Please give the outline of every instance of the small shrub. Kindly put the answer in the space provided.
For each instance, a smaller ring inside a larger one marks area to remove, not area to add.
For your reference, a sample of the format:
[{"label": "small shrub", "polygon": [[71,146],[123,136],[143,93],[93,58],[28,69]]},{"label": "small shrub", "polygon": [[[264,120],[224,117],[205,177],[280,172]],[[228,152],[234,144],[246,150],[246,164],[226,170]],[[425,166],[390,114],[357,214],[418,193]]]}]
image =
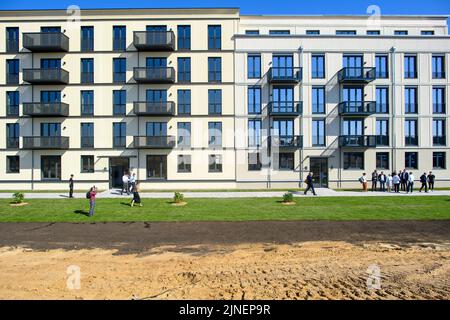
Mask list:
[{"label": "small shrub", "polygon": [[179,192],[175,192],[173,199],[174,202],[176,203],[180,203],[184,201],[184,196],[183,194]]},{"label": "small shrub", "polygon": [[283,196],[282,201],[285,203],[293,202],[293,194],[289,192],[287,194],[286,192]]},{"label": "small shrub", "polygon": [[17,192],[13,194],[13,202],[17,204],[23,203],[24,201],[24,193],[22,192]]}]

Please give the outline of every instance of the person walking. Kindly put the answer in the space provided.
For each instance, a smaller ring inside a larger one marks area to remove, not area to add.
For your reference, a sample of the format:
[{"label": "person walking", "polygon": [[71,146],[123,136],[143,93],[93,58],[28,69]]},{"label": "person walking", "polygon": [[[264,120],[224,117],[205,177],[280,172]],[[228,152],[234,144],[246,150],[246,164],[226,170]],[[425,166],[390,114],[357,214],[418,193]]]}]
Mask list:
[{"label": "person walking", "polygon": [[425,188],[425,192],[428,193],[427,176],[426,172],[425,172],[420,176],[421,188],[420,186],[419,192],[422,192],[422,189]]},{"label": "person walking", "polygon": [[133,189],[133,198],[130,205],[132,208],[136,202],[141,208],[142,206],[140,195],[139,193],[140,191],[140,185],[138,182]]},{"label": "person walking", "polygon": [[407,194],[409,191],[412,195],[413,192],[414,182],[414,176],[412,172],[410,172],[408,176],[408,181],[407,190]]},{"label": "person walking", "polygon": [[391,193],[390,192],[392,191],[393,183],[393,179],[391,174],[388,174],[387,181],[387,192]]},{"label": "person walking", "polygon": [[313,184],[313,173],[311,172],[307,175],[306,180],[307,187],[304,193],[305,196],[310,189],[315,197],[316,196],[318,195],[316,194],[315,191]]},{"label": "person walking", "polygon": [[72,174],[70,175],[69,184],[69,198],[75,198],[73,197],[74,183],[74,175]]},{"label": "person walking", "polygon": [[367,180],[366,173],[362,173],[364,174],[359,178],[360,183],[362,184],[363,192],[367,192],[368,191],[367,184]]},{"label": "person walking", "polygon": [[396,172],[394,172],[392,179],[394,188],[394,192],[397,193],[399,193],[400,189],[401,180],[399,176],[398,176]]},{"label": "person walking", "polygon": [[434,191],[435,175],[430,171],[428,176],[427,177],[429,186],[429,190],[432,191]]},{"label": "person walking", "polygon": [[136,174],[134,173],[130,176],[129,181],[131,192],[134,192],[134,190],[136,186]]},{"label": "person walking", "polygon": [[380,190],[381,192],[385,192],[386,190],[386,182],[387,178],[385,174],[383,173],[385,172],[381,172],[379,176],[378,175],[378,179],[380,183]]},{"label": "person walking", "polygon": [[123,182],[122,186],[121,195],[123,195],[124,190],[127,194],[127,195],[131,194],[129,192],[128,183],[129,185],[129,177],[127,173],[128,172],[124,172],[124,174],[122,178],[122,184]]},{"label": "person walking", "polygon": [[92,217],[94,216],[95,203],[96,199],[97,189],[94,185],[90,190],[89,195],[89,201],[90,207],[89,212],[89,216]]},{"label": "person walking", "polygon": [[403,171],[403,172],[401,180],[402,186],[402,191],[404,191],[408,192],[409,179],[409,175],[405,168]]},{"label": "person walking", "polygon": [[372,192],[377,191],[378,174],[376,170],[374,170],[374,172],[372,174],[372,189],[371,187]]}]

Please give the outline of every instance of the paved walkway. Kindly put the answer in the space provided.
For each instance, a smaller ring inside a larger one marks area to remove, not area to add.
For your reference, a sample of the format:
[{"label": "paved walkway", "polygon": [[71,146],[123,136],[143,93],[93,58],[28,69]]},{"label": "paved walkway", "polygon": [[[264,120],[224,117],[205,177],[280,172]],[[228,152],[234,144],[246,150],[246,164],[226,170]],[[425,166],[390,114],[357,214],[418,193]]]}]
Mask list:
[{"label": "paved walkway", "polygon": [[[336,191],[331,189],[321,188],[317,188],[316,192],[318,196],[327,197],[365,196],[450,196],[450,190],[445,190],[429,192],[428,193],[415,191],[413,194],[407,194],[404,192],[398,193],[372,192],[342,191]],[[186,198],[247,198],[282,197],[284,193],[288,191],[288,189],[285,191],[272,191],[226,192],[216,192],[210,191],[206,192],[182,192]],[[67,194],[59,193],[25,193],[25,199],[48,199],[67,198]],[[111,189],[98,194],[97,198],[130,198],[132,195],[120,195],[120,190]],[[140,194],[142,198],[173,198],[173,192],[152,192],[146,193],[144,192]],[[8,193],[0,193],[0,199],[12,198],[12,194]],[[85,198],[85,193],[75,193],[74,198]],[[304,197],[302,190],[297,192],[293,192],[294,196]],[[307,197],[312,197],[312,193],[308,193]]]}]

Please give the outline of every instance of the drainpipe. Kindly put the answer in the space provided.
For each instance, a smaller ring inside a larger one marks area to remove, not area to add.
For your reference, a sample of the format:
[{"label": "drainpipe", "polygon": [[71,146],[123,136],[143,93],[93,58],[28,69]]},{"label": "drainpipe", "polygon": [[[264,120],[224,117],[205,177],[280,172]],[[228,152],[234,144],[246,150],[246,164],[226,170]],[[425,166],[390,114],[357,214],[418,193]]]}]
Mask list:
[{"label": "drainpipe", "polygon": [[392,76],[391,79],[392,92],[391,96],[392,114],[391,118],[392,126],[392,145],[391,150],[392,154],[391,167],[391,171],[396,170],[395,168],[396,162],[396,102],[396,82],[395,55],[396,49],[397,48],[393,47],[390,49],[391,55],[391,72]]},{"label": "drainpipe", "polygon": [[[31,190],[34,190],[34,150],[33,148],[31,152],[32,153],[32,157],[31,176]],[[31,117],[31,129],[32,131],[31,136],[35,135],[34,134],[34,117]],[[34,100],[34,86],[35,85],[31,84],[32,97],[31,101],[33,104]],[[31,68],[34,68],[34,53],[31,54],[32,59]],[[41,179],[42,181],[42,176]]]},{"label": "drainpipe", "polygon": [[[299,101],[303,101],[302,88],[303,90],[302,82],[303,78],[303,72],[302,68],[303,64],[303,46],[300,46],[298,50],[299,52],[299,59],[300,75],[299,96]],[[300,149],[299,166],[299,185],[300,189],[302,187],[303,179],[302,160],[303,158],[303,138],[301,138],[302,140],[302,144]],[[302,107],[302,111],[300,115],[299,124],[299,131],[300,137],[303,137],[303,105]]]},{"label": "drainpipe", "polygon": [[[137,153],[137,181],[140,181],[140,158],[140,148],[138,148]],[[138,113],[137,118],[137,122],[138,120],[137,127],[137,135],[139,138],[140,132],[140,117]],[[140,101],[140,85],[138,82],[137,91],[137,101]],[[138,68],[140,65],[140,51],[138,51]],[[134,103],[133,105],[133,113],[134,111]]]}]

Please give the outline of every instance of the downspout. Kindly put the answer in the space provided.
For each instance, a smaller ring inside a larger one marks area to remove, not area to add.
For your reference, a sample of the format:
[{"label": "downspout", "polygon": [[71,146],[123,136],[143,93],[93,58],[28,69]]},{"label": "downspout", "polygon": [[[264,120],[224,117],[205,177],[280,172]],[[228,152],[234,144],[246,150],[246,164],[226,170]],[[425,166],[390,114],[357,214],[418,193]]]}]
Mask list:
[{"label": "downspout", "polygon": [[[138,148],[137,153],[138,153],[137,158],[137,181],[140,181],[140,170],[141,172],[140,163],[140,148]],[[137,127],[137,135],[139,138],[140,132],[140,117],[138,112],[137,119],[138,122]],[[137,101],[140,101],[140,85],[138,82],[137,91]],[[138,51],[138,67],[140,67],[140,51]],[[134,111],[134,103],[133,105],[133,113]]]},{"label": "downspout", "polygon": [[[303,158],[303,106],[302,104],[302,109],[300,114],[299,125],[299,132],[301,139],[301,144],[299,162],[299,188],[302,188],[303,178],[302,160]],[[302,68],[303,64],[303,46],[300,46],[298,52],[299,50],[299,69],[300,75],[299,96],[299,101],[303,101],[303,97],[302,92],[303,87],[302,83],[303,79],[303,72]]]},{"label": "downspout", "polygon": [[390,49],[391,53],[391,68],[392,78],[391,82],[392,90],[391,98],[392,112],[391,120],[392,124],[392,144],[391,150],[392,154],[391,167],[391,171],[395,170],[396,160],[396,102],[396,82],[395,55],[396,49],[397,48],[393,47]]},{"label": "downspout", "polygon": [[[32,156],[31,177],[31,190],[34,190],[34,149],[31,150]],[[31,136],[35,135],[34,134],[34,118],[32,115],[31,120],[32,124],[31,125],[32,133],[31,131]],[[31,84],[32,96],[31,102],[33,103],[34,101],[34,86],[35,85]],[[31,67],[33,70],[34,66],[34,56],[33,52],[31,53],[32,61]],[[42,181],[42,176],[41,179]]]}]

